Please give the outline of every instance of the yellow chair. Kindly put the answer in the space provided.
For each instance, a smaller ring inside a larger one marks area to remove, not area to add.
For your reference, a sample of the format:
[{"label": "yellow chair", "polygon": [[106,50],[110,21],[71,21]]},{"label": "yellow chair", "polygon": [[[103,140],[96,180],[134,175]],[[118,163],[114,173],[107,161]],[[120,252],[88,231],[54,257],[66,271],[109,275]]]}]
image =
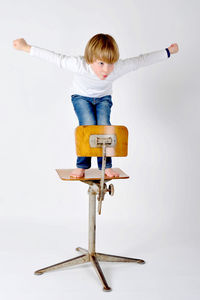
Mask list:
[{"label": "yellow chair", "polygon": [[130,177],[118,168],[114,169],[119,173],[119,177],[110,178],[104,175],[105,173],[105,169],[106,157],[121,156],[119,157],[127,156],[128,150],[128,132],[127,128],[123,126],[97,125],[89,125],[87,126],[80,126],[75,129],[76,145],[76,152],[78,156],[98,157],[102,156],[102,170],[94,169],[89,169],[85,171],[85,176],[81,178],[74,178],[70,177],[71,169],[60,169],[56,170],[60,178],[67,181],[80,181],[89,185],[89,227],[88,229],[89,233],[88,250],[80,247],[75,249],[83,254],[80,256],[46,267],[35,272],[36,275],[40,275],[46,272],[63,267],[72,266],[89,262],[91,262],[103,285],[103,291],[110,291],[111,289],[108,285],[98,261],[111,262],[135,262],[143,265],[145,261],[141,259],[125,257],[100,253],[96,252],[95,246],[96,234],[96,196],[98,201],[98,211],[101,215],[102,202],[106,193],[109,192],[110,196],[114,194],[114,187],[111,183],[107,188],[106,182],[116,179],[126,179]]}]

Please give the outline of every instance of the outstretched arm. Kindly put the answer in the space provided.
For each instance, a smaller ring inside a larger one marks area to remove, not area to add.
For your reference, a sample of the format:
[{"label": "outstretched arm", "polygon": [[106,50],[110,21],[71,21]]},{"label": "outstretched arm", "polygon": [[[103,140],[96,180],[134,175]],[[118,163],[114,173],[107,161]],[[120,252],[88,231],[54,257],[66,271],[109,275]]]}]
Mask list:
[{"label": "outstretched arm", "polygon": [[63,55],[63,54],[58,53],[37,47],[29,45],[23,38],[21,38],[13,41],[13,47],[17,50],[26,51],[24,52],[30,53],[31,56],[34,56],[47,61],[56,65],[61,68],[65,68],[74,72],[78,72],[81,66],[81,61],[79,57]]},{"label": "outstretched arm", "polygon": [[142,54],[138,56],[120,60],[116,63],[114,71],[116,74],[116,78],[121,76],[131,71],[134,71],[140,68],[154,64],[163,61],[167,60],[171,55],[177,53],[179,50],[178,46],[175,42],[175,44],[171,44],[169,47],[159,51],[155,51],[150,53]]}]

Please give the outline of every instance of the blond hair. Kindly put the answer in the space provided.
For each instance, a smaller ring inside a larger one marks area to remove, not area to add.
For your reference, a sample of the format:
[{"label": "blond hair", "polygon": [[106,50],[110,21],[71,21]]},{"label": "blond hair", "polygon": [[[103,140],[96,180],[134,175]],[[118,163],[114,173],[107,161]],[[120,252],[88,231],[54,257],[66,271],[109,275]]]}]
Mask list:
[{"label": "blond hair", "polygon": [[101,34],[97,34],[90,39],[87,44],[85,50],[84,57],[86,61],[88,64],[92,63],[97,59],[107,63],[112,64],[116,62],[119,58],[119,51],[118,46],[116,42],[113,37],[107,34],[99,33]]}]

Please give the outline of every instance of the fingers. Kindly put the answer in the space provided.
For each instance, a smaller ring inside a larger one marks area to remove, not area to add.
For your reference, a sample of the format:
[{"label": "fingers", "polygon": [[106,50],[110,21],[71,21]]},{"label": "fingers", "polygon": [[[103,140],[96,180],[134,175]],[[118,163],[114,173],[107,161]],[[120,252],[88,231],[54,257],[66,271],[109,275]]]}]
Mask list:
[{"label": "fingers", "polygon": [[18,43],[18,40],[14,40],[13,42],[13,46],[16,47]]},{"label": "fingers", "polygon": [[23,47],[27,45],[26,41],[22,38],[20,38],[13,41],[13,47],[18,50],[22,50]]},{"label": "fingers", "polygon": [[179,50],[178,44],[176,43],[172,43],[174,44],[171,44],[169,48],[167,49],[169,49],[171,54],[177,53]]},{"label": "fingers", "polygon": [[13,47],[16,48],[17,48],[18,44],[17,40],[14,40],[13,43]]}]

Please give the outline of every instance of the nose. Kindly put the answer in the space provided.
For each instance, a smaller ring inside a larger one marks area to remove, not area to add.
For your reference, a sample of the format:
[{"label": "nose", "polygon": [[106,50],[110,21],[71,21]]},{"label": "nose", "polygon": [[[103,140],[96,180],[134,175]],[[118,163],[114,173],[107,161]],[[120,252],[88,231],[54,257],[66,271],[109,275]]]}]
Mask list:
[{"label": "nose", "polygon": [[104,73],[109,73],[109,65],[105,64],[103,69]]}]

